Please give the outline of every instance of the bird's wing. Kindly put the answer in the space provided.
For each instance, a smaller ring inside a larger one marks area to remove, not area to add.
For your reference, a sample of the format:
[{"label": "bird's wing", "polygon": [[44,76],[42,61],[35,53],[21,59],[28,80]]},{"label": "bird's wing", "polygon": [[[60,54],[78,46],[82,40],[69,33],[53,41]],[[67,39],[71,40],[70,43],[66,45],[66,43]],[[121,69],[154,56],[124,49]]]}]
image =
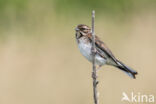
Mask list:
[{"label": "bird's wing", "polygon": [[[95,45],[98,52],[99,55],[100,53],[100,56],[103,56],[103,52],[105,55],[107,55],[108,59],[109,58],[117,64],[117,60],[113,54],[112,54],[111,50],[107,47],[105,43],[100,40],[96,35],[95,37]],[[90,34],[88,34],[88,38],[92,41],[92,35]],[[100,52],[101,50],[102,52]]]}]

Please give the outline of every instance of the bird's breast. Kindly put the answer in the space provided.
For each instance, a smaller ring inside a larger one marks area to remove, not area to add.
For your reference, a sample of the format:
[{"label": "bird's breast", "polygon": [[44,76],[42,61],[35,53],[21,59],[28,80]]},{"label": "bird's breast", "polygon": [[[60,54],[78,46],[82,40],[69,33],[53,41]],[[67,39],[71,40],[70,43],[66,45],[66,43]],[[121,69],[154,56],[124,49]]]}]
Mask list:
[{"label": "bird's breast", "polygon": [[[78,46],[82,55],[88,60],[91,62],[92,62],[92,52],[91,51],[92,45],[93,44],[84,38],[80,39],[78,41]],[[97,53],[95,56],[95,63],[99,65],[104,65],[106,62],[106,60],[99,55]]]},{"label": "bird's breast", "polygon": [[79,39],[78,47],[79,47],[81,54],[85,57],[90,61],[92,61],[91,51],[91,47],[92,47],[91,43],[87,42],[85,42],[87,41],[83,39]]}]

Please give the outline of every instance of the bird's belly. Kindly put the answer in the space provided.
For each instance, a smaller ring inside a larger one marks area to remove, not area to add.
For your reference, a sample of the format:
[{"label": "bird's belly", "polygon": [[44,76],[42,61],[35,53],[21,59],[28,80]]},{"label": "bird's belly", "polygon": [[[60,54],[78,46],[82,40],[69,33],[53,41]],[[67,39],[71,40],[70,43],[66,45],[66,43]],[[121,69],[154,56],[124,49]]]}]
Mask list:
[{"label": "bird's belly", "polygon": [[[78,46],[82,55],[91,62],[92,62],[92,56],[91,53],[92,55],[91,50],[92,45],[90,44],[86,44],[85,42],[85,44],[80,42]],[[98,65],[102,65],[106,64],[106,60],[97,54],[95,56],[95,63]]]},{"label": "bird's belly", "polygon": [[97,65],[102,65],[106,64],[106,60],[100,56],[98,55],[95,56],[95,61]]}]

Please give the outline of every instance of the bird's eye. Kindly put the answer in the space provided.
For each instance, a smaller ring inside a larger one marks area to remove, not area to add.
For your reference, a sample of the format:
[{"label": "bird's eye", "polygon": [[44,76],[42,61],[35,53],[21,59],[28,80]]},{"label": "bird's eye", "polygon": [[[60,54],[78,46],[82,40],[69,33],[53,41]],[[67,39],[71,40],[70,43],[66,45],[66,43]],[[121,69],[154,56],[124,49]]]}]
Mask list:
[{"label": "bird's eye", "polygon": [[81,30],[85,30],[85,28],[81,28]]}]

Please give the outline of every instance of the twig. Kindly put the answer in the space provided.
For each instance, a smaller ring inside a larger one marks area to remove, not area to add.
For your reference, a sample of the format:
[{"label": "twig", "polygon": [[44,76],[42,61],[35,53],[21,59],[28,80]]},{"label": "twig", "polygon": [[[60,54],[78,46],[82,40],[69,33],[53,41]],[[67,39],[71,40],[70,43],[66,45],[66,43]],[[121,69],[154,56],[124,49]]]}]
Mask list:
[{"label": "twig", "polygon": [[92,74],[93,82],[93,93],[94,97],[93,95],[94,99],[94,104],[99,104],[98,98],[98,94],[97,96],[98,93],[97,88],[98,81],[97,80],[97,75],[95,61],[95,56],[96,52],[95,45],[95,37],[94,24],[95,15],[95,11],[93,9],[92,14],[92,54],[93,62],[92,60],[93,70]]}]

